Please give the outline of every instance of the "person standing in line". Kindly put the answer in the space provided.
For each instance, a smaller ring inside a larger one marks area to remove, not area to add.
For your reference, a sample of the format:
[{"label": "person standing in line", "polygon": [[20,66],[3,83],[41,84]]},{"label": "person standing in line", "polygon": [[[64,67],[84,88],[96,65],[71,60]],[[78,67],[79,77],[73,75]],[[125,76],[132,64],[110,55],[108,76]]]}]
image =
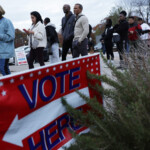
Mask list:
[{"label": "person standing in line", "polygon": [[74,12],[76,16],[76,19],[74,31],[73,48],[73,58],[76,58],[80,56],[80,54],[83,56],[88,55],[88,39],[87,37],[89,33],[89,22],[86,16],[82,14],[83,8],[84,7],[80,4],[75,4],[74,8]]},{"label": "person standing in line", "polygon": [[138,24],[141,25],[142,31],[141,39],[149,48],[150,46],[150,26],[146,23],[144,22],[142,18],[138,18]]},{"label": "person standing in line", "polygon": [[126,51],[127,53],[129,48],[128,45],[129,45],[128,42],[128,33],[129,25],[126,19],[127,13],[125,11],[121,11],[123,12],[120,12],[119,20],[119,24],[115,25],[114,28],[114,32],[118,33],[120,36],[120,40],[117,44],[117,48],[119,52],[120,60],[120,67],[119,65],[118,69],[122,69],[124,68],[124,64],[123,55]]},{"label": "person standing in line", "polygon": [[62,61],[65,61],[67,56],[67,54],[70,48],[72,53],[72,43],[74,35],[74,31],[75,15],[69,10],[71,9],[70,5],[66,4],[63,6],[63,10],[65,14],[65,15],[62,19],[62,31],[63,41],[62,56]]},{"label": "person standing in line", "polygon": [[133,45],[135,49],[136,47],[137,49],[138,43],[137,43],[139,40],[140,36],[142,32],[142,28],[141,27],[139,23],[138,25],[135,21],[135,18],[132,16],[130,16],[128,21],[129,23],[129,31],[128,29],[129,34],[128,37],[129,35],[129,41],[132,47]]},{"label": "person standing in line", "polygon": [[1,5],[0,8],[0,72],[3,76],[11,74],[9,67],[9,58],[11,58],[15,56],[14,53],[14,44],[15,34],[15,30],[13,25],[12,22],[4,17],[3,17],[5,14],[5,12]]},{"label": "person standing in line", "polygon": [[107,19],[106,24],[106,28],[102,36],[102,38],[103,38],[106,50],[108,63],[112,63],[113,65],[114,61],[113,46],[112,37],[113,39],[113,33],[112,20],[111,19]]},{"label": "person standing in line", "polygon": [[32,13],[31,11],[31,16],[32,24],[31,28],[29,30],[25,30],[24,28],[24,31],[28,34],[29,38],[29,45],[31,48],[29,56],[29,69],[35,68],[34,67],[33,63],[37,57],[38,63],[39,61],[40,66],[44,66],[45,65],[44,62],[44,58],[43,53],[45,46],[46,48],[47,43],[46,32],[45,27],[43,23],[42,17],[41,16],[37,11],[33,11]]},{"label": "person standing in line", "polygon": [[47,41],[47,47],[51,52],[52,54],[50,56],[50,62],[52,63],[56,63],[60,61],[59,56],[59,44],[58,35],[56,31],[56,28],[54,24],[50,23],[50,19],[49,18],[45,18],[44,23],[46,27]]}]

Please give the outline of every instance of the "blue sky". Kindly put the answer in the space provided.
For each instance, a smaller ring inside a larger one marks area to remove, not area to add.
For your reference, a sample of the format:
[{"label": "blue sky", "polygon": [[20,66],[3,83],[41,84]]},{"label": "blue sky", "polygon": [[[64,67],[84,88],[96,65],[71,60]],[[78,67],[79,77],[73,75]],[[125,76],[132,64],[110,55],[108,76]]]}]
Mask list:
[{"label": "blue sky", "polygon": [[53,24],[54,23],[56,26],[58,31],[61,27],[61,19],[64,15],[62,9],[63,5],[66,4],[70,4],[73,11],[73,8],[75,3],[79,3],[83,4],[84,7],[83,14],[85,14],[88,18],[91,25],[94,26],[99,23],[100,23],[100,20],[107,16],[109,13],[112,7],[116,6],[118,0],[12,0],[14,1],[8,0],[1,0],[0,5],[2,5],[4,8],[6,12],[6,13],[5,17],[10,18],[13,23],[16,29],[17,28],[21,29],[25,28],[27,29],[29,28],[31,24],[30,17],[30,12],[35,10],[40,12],[43,18],[48,17],[50,17]]}]

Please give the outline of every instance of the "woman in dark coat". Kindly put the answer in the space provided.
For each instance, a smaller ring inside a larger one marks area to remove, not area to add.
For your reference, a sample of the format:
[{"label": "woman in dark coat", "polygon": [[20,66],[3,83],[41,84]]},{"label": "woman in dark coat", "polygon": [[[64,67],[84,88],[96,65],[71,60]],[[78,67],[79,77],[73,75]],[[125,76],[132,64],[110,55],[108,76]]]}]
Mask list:
[{"label": "woman in dark coat", "polygon": [[113,64],[114,57],[113,50],[113,44],[112,39],[113,35],[112,20],[111,19],[107,19],[106,23],[106,27],[105,31],[102,36],[104,41],[106,50],[108,63],[112,63]]}]

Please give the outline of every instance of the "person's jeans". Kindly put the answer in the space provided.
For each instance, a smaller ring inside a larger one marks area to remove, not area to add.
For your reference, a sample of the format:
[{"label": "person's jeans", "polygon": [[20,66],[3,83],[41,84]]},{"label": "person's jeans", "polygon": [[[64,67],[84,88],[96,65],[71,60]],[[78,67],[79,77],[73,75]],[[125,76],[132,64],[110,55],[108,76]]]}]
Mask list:
[{"label": "person's jeans", "polygon": [[58,63],[60,61],[59,56],[59,44],[58,43],[54,43],[51,47],[52,55],[50,57],[50,62],[53,63]]},{"label": "person's jeans", "polygon": [[104,56],[106,52],[106,50],[105,45],[106,44],[102,43],[102,48]]},{"label": "person's jeans", "polygon": [[8,75],[10,74],[9,65],[9,59],[0,59],[0,72],[3,76]]}]

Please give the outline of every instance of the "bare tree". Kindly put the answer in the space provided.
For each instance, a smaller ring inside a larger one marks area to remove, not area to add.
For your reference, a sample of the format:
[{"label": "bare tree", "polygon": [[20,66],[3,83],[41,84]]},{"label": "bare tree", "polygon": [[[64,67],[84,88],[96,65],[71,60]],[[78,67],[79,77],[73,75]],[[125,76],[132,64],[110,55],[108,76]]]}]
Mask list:
[{"label": "bare tree", "polygon": [[119,6],[120,5],[126,12],[127,10],[128,16],[130,16],[133,14],[131,13],[135,11],[134,10],[133,0],[120,0]]},{"label": "bare tree", "polygon": [[122,6],[128,11],[129,15],[135,15],[142,18],[144,20],[148,23],[150,18],[150,0],[120,0]]}]

